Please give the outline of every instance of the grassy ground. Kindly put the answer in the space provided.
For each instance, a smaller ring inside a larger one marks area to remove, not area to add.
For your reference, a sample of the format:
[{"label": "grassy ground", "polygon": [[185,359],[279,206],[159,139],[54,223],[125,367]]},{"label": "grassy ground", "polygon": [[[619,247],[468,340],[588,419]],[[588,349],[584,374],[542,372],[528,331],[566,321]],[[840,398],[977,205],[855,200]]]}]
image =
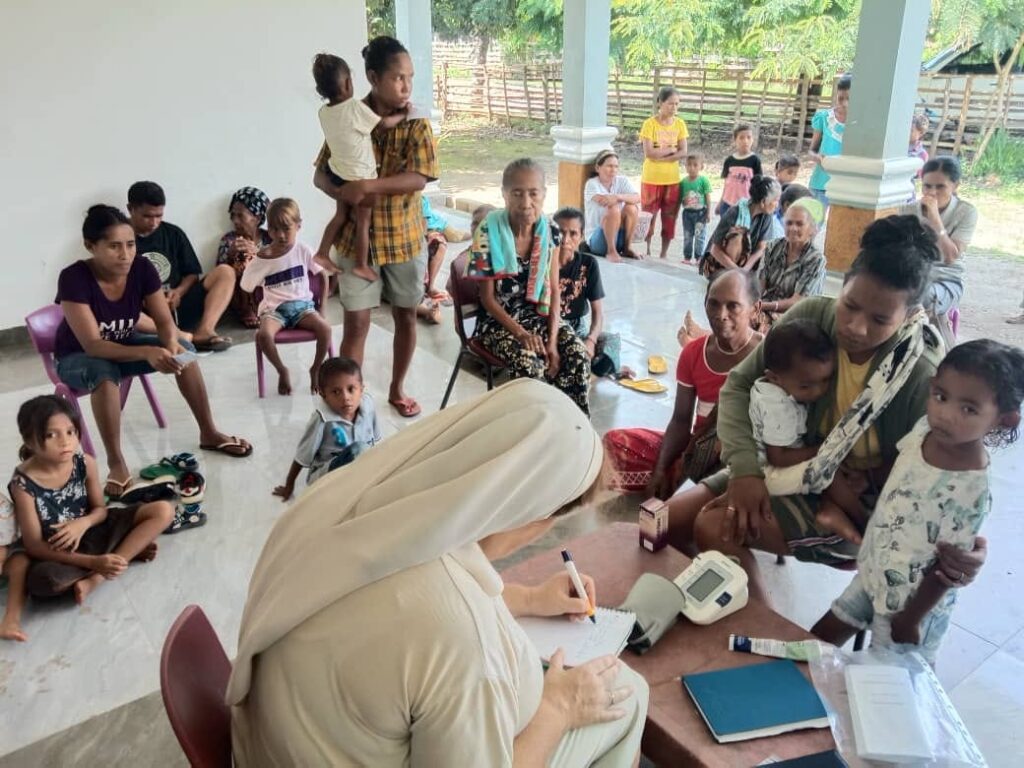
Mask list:
[{"label": "grassy ground", "polygon": [[[962,308],[963,335],[970,337],[990,337],[1024,346],[1024,326],[1005,325],[1004,318],[1019,313],[1024,279],[1024,182],[1005,183],[993,176],[980,179],[965,179],[959,194],[979,209],[979,226],[968,254],[968,284]],[[442,170],[441,187],[459,196],[501,205],[500,181],[502,170],[512,159],[527,156],[538,161],[546,169],[548,185],[547,211],[557,208],[557,161],[552,155],[552,142],[546,131],[533,124],[513,124],[510,128],[473,120],[453,119],[445,123],[439,142]],[[643,155],[636,142],[631,139],[618,142],[622,172],[638,182]],[[729,148],[724,144],[704,144],[699,147],[706,157],[705,173],[711,178],[717,196],[720,189],[718,174]],[[765,168],[772,169],[776,157],[774,149],[759,152]],[[805,184],[810,173],[809,163],[799,179]]]}]

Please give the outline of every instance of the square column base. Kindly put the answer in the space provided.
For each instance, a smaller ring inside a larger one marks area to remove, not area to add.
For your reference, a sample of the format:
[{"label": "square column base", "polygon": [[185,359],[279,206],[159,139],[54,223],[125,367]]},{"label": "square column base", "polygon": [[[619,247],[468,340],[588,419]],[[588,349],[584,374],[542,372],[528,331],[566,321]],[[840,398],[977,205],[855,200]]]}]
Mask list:
[{"label": "square column base", "polygon": [[592,163],[583,164],[564,160],[560,160],[558,166],[558,207],[572,206],[583,210],[584,188],[592,168]]},{"label": "square column base", "polygon": [[828,269],[843,273],[847,271],[859,252],[859,242],[864,231],[874,221],[898,213],[898,208],[886,208],[875,210],[856,208],[839,204],[832,204],[829,209],[824,248]]}]

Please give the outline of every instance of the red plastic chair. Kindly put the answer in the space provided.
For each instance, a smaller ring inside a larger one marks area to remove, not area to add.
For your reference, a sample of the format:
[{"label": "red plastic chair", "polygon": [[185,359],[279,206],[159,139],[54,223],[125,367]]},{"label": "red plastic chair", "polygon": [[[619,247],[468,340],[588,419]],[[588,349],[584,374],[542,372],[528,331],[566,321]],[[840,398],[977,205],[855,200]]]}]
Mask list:
[{"label": "red plastic chair", "polygon": [[[55,386],[55,394],[66,399],[73,404],[81,417],[81,410],[78,403],[78,399],[89,394],[89,391],[73,389],[60,380],[55,367],[54,353],[56,332],[63,319],[63,315],[60,305],[54,304],[39,309],[26,316],[25,321],[29,335],[34,347],[42,359],[43,365],[49,379]],[[166,420],[159,401],[146,375],[138,375],[139,379],[159,428],[166,428]],[[83,448],[88,454],[95,456],[95,451],[84,418],[81,418],[81,443]],[[122,409],[128,397],[134,377],[124,377],[120,385],[120,401]]]},{"label": "red plastic chair", "polygon": [[461,363],[466,355],[476,358],[484,366],[488,391],[494,387],[494,371],[503,369],[506,365],[504,361],[490,353],[473,335],[477,320],[484,312],[479,303],[479,288],[475,281],[465,277],[468,260],[468,255],[464,251],[451,264],[449,281],[447,287],[453,301],[455,330],[460,341],[460,350],[439,409],[445,409],[461,367]]},{"label": "red plastic chair", "polygon": [[[313,332],[299,328],[279,330],[274,338],[275,344],[280,345],[316,341],[316,337]],[[264,357],[258,343],[255,344],[258,398],[265,398],[264,363]],[[320,275],[315,275],[308,273],[309,284],[313,295],[314,305],[319,309],[326,297],[323,296],[323,282]],[[335,357],[333,340],[330,340],[328,350],[328,357]]]},{"label": "red plastic chair", "polygon": [[218,637],[202,609],[196,605],[189,605],[181,613],[169,630],[162,649],[160,665],[160,682],[163,701],[170,724],[187,759],[196,768],[231,768],[232,756],[229,707],[225,703],[225,695],[231,671],[231,664]]}]

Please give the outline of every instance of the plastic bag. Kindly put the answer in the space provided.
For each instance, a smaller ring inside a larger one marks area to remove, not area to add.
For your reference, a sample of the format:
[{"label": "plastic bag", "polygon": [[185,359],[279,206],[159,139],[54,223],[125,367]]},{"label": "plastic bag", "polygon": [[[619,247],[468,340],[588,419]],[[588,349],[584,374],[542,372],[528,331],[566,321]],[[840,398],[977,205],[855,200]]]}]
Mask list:
[{"label": "plastic bag", "polygon": [[821,654],[809,662],[813,682],[827,709],[837,749],[852,768],[880,765],[877,761],[865,761],[857,756],[845,678],[845,668],[850,665],[869,664],[898,666],[908,670],[913,684],[920,715],[934,758],[928,761],[911,763],[917,768],[987,768],[987,763],[928,663],[916,653],[901,654],[883,649],[871,649],[860,652],[848,652],[820,643]]}]

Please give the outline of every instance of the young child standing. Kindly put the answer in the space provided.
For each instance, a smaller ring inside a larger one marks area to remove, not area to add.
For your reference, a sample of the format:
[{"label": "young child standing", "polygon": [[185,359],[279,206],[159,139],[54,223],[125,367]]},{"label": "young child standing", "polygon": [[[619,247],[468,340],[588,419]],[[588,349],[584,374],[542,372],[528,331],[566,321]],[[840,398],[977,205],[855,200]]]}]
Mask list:
[{"label": "young child standing", "polygon": [[365,391],[360,366],[352,359],[337,357],[326,361],[320,369],[319,389],[322,400],[309,419],[284,484],[274,488],[273,494],[285,501],[291,498],[297,478],[303,468],[308,468],[307,484],[311,484],[327,473],[354,460],[364,450],[380,442],[382,438],[373,398]]},{"label": "young child standing", "polygon": [[691,264],[702,256],[705,248],[705,229],[710,220],[710,203],[712,192],[710,181],[702,172],[704,165],[703,156],[696,153],[689,153],[685,160],[686,175],[680,182],[680,198],[682,202],[682,221],[684,233],[683,253],[684,263]]},{"label": "young child standing", "polygon": [[23,444],[20,454],[22,462],[16,469],[9,486],[22,539],[20,545],[31,560],[26,577],[27,592],[35,597],[53,597],[73,590],[75,601],[81,605],[89,594],[104,581],[120,576],[134,559],[150,561],[156,556],[155,539],[172,523],[175,509],[167,500],[109,509],[105,506],[94,458],[80,453],[78,412],[64,398],[50,395],[33,398],[21,405],[16,419]]},{"label": "young child standing", "polygon": [[813,132],[810,153],[815,165],[808,185],[813,195],[827,208],[829,204],[825,189],[830,176],[822,166],[822,158],[841,154],[852,81],[850,76],[845,75],[836,82],[835,104],[833,108],[820,110],[816,112],[812,119]]},{"label": "young child standing", "polygon": [[720,177],[725,180],[721,198],[715,213],[720,216],[741,199],[749,197],[750,183],[753,177],[762,175],[762,165],[760,159],[752,150],[754,143],[753,129],[748,123],[738,123],[732,131],[734,151],[725,159]]},{"label": "young child standing", "polygon": [[970,549],[991,506],[988,445],[1003,446],[1016,440],[1024,391],[1024,352],[992,340],[977,340],[954,347],[940,364],[932,382],[926,415],[899,444],[900,453],[869,521],[858,558],[858,574],[812,631],[820,639],[840,646],[859,629],[872,629],[872,645],[902,652],[917,650],[933,665],[957,598],[957,577],[945,573],[937,564],[940,548]]},{"label": "young child standing", "polygon": [[[402,112],[382,118],[364,100],[354,99],[350,68],[342,58],[321,52],[314,57],[313,74],[318,94],[328,102],[319,109],[319,118],[330,153],[327,167],[333,183],[338,187],[349,181],[377,178],[377,162],[370,133],[379,125],[389,128],[396,126],[406,118],[407,112]],[[349,216],[354,216],[356,223],[356,242],[354,274],[368,281],[377,281],[377,275],[369,265],[369,233],[372,205],[359,205],[353,211],[338,199],[336,212],[325,229],[316,257],[322,267],[329,263],[329,251]]]},{"label": "young child standing", "polygon": [[[331,329],[323,316],[323,298],[327,296],[327,273],[316,260],[310,248],[296,239],[302,223],[297,202],[288,198],[277,198],[267,209],[268,232],[272,242],[260,250],[255,258],[250,257],[240,280],[241,289],[250,292],[262,286],[263,298],[259,308],[259,327],[255,341],[279,374],[278,391],[280,395],[290,395],[292,391],[289,371],[280,358],[274,339],[279,329],[300,328],[313,332],[317,341],[314,361],[309,371],[311,392],[316,393],[319,369],[327,354],[331,339]],[[315,306],[309,275],[318,275],[322,283],[320,307]]]}]

